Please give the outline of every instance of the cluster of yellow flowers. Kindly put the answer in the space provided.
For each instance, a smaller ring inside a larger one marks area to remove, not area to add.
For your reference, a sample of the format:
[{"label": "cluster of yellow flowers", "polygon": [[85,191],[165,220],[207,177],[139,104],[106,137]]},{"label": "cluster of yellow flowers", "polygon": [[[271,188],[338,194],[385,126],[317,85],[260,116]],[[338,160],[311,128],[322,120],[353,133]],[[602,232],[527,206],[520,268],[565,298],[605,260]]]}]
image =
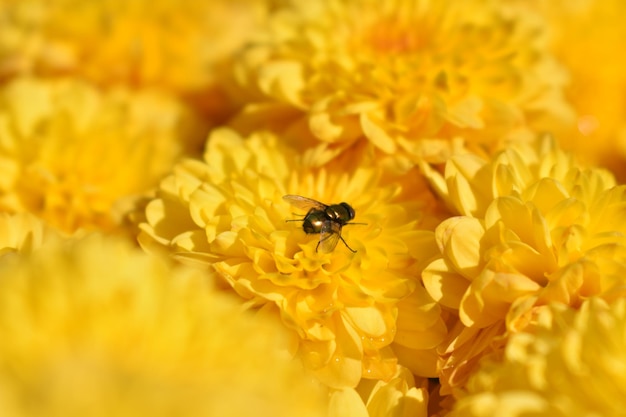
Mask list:
[{"label": "cluster of yellow flowers", "polygon": [[384,417],[388,416],[579,415],[623,415],[626,329],[626,87],[626,63],[615,52],[626,35],[624,1],[376,0],[190,0],[0,0],[0,411],[7,416],[151,415]]}]

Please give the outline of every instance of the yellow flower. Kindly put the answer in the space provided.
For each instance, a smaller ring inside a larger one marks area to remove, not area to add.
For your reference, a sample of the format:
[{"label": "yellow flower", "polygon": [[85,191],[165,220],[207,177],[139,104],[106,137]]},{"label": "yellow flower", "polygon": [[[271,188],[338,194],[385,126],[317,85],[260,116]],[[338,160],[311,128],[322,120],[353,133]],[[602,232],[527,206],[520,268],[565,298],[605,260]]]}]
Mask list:
[{"label": "yellow flower", "polygon": [[224,92],[219,92],[220,67],[260,24],[266,17],[269,2],[262,0],[190,0],[183,3],[175,0],[53,0],[1,0],[0,5],[0,18],[3,24],[0,30],[0,78],[22,73],[45,75],[70,74],[85,78],[100,85],[123,84],[128,86],[159,87],[184,97],[211,112],[224,112]]},{"label": "yellow flower", "polygon": [[[212,266],[249,305],[278,313],[285,325],[292,330],[297,346],[297,352],[307,367],[324,383],[334,388],[355,387],[361,378],[390,378],[395,373],[397,360],[390,346],[397,334],[398,301],[414,295],[417,305],[423,307],[428,318],[425,324],[402,330],[405,334],[402,343],[413,348],[432,349],[433,340],[441,341],[445,334],[445,327],[439,318],[439,306],[428,297],[418,278],[427,258],[432,255],[432,233],[420,229],[433,229],[435,220],[431,213],[436,203],[418,173],[400,178],[387,175],[373,165],[358,165],[365,156],[355,153],[326,168],[306,168],[298,154],[270,133],[257,133],[245,140],[232,131],[223,129],[211,133],[203,161],[188,160],[179,164],[160,186],[157,197],[147,205],[139,239],[145,248],[165,248],[180,259],[194,260]],[[315,252],[321,235],[305,235],[301,222],[286,222],[300,218],[307,212],[291,206],[281,197],[288,194],[300,195],[330,204],[346,201],[355,209],[357,224],[344,226],[342,233],[346,246],[340,240],[332,253]],[[414,314],[416,321],[421,317],[419,308]]]},{"label": "yellow flower", "polygon": [[443,391],[449,393],[458,387],[462,387],[482,356],[501,347],[505,343],[507,334],[523,329],[532,318],[537,307],[554,301],[577,307],[587,297],[595,295],[608,299],[623,296],[626,271],[626,186],[615,187],[612,177],[602,170],[581,168],[563,151],[549,146],[550,142],[538,141],[535,147],[525,146],[504,151],[488,162],[469,155],[455,157],[446,166],[445,179],[434,177],[433,181],[454,208],[463,215],[447,219],[438,226],[435,233],[439,254],[425,269],[422,276],[427,292],[452,316],[446,319],[449,326],[449,338],[439,347]]},{"label": "yellow flower", "polygon": [[581,198],[591,201],[587,194],[609,189],[617,183],[610,172],[599,169],[587,169],[571,154],[562,150],[550,136],[538,136],[535,140],[515,144],[493,155],[489,161],[483,157],[470,153],[458,154],[453,156],[447,161],[443,174],[425,163],[419,164],[435,191],[445,202],[452,214],[481,218],[485,216],[488,206],[498,197],[511,196],[518,197],[525,201],[547,197],[539,193],[549,194],[549,187],[566,187],[553,197],[555,198],[564,193],[579,193]]},{"label": "yellow flower", "polygon": [[623,98],[626,94],[626,60],[616,52],[620,50],[626,37],[626,28],[623,24],[622,16],[626,13],[626,2],[619,0],[587,0],[569,1],[560,1],[540,2],[550,27],[554,54],[567,66],[571,80],[566,90],[566,96],[576,110],[576,119],[567,135],[559,136],[564,139],[562,144],[590,162],[599,163],[610,168],[622,181],[626,180],[626,102]]},{"label": "yellow flower", "polygon": [[124,89],[116,89],[103,93],[82,82],[68,79],[55,81],[26,78],[18,78],[0,89],[0,210],[11,212],[31,212],[63,231],[72,232],[81,228],[111,229],[119,225],[132,197],[152,188],[183,152],[183,139],[193,127],[192,118],[182,106],[166,97],[151,91],[134,92]]},{"label": "yellow flower", "polygon": [[105,239],[97,236],[45,246],[16,262],[0,262],[0,405],[3,415],[20,416],[162,416],[322,416],[328,406],[323,393],[305,376],[302,367],[286,357],[280,350],[285,338],[284,330],[266,317],[255,317],[246,312],[232,298],[209,287],[204,272],[171,267],[118,239]]},{"label": "yellow flower", "polygon": [[28,213],[20,213],[14,214],[0,213],[0,256],[10,253],[19,252],[29,252],[58,237],[57,235],[38,218]]},{"label": "yellow flower", "polygon": [[409,166],[416,160],[443,162],[455,151],[464,146],[480,152],[497,148],[505,141],[527,136],[523,129],[527,124],[544,129],[561,119],[568,120],[572,113],[561,96],[564,74],[548,53],[542,34],[543,23],[526,9],[490,0],[455,1],[399,0],[389,2],[350,0],[321,0],[312,2],[301,2],[272,16],[268,33],[261,34],[236,62],[237,79],[250,96],[250,103],[234,122],[238,129],[270,128],[282,131],[299,146],[315,154],[314,162],[321,165],[365,137],[383,155],[391,155],[399,168]]},{"label": "yellow flower", "polygon": [[546,416],[563,417],[594,416],[613,417],[622,416],[626,407],[626,302],[623,298],[609,306],[603,300],[592,298],[584,303],[579,312],[558,304],[540,314],[538,328],[510,336],[502,360],[493,359],[484,363],[468,385],[468,394],[460,399],[450,417],[471,416]]},{"label": "yellow flower", "polygon": [[405,416],[424,417],[428,416],[428,379],[420,379],[420,385],[416,386],[415,377],[405,368],[399,367],[397,372],[392,379],[388,381],[363,380],[356,389],[348,388],[331,393],[329,417],[401,417]]}]

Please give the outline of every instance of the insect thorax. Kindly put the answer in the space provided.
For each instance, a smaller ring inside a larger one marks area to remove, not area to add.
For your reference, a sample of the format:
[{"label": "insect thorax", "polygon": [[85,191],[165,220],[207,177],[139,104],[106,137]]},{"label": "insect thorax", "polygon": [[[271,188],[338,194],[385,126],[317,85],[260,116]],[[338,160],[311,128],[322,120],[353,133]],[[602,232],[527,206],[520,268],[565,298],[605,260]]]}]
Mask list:
[{"label": "insect thorax", "polygon": [[346,203],[341,203],[327,207],[325,211],[329,219],[334,220],[344,225],[355,217],[355,213],[351,206]]}]

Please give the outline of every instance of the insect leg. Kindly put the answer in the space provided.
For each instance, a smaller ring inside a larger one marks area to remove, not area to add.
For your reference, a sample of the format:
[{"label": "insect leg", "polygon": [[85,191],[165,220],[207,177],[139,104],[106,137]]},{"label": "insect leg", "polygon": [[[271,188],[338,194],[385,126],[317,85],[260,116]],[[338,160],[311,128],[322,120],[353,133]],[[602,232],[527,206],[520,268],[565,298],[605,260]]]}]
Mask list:
[{"label": "insect leg", "polygon": [[[344,244],[352,253],[356,253],[357,251],[352,249],[346,242],[343,238],[344,237],[339,236],[339,237]],[[319,247],[319,242],[318,245]]]}]

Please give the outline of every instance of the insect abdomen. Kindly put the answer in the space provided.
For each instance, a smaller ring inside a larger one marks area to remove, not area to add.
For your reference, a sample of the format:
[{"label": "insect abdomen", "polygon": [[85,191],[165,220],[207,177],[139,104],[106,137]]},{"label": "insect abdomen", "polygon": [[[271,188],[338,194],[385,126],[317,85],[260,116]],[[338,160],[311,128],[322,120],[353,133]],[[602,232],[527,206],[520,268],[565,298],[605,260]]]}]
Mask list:
[{"label": "insect abdomen", "polygon": [[324,222],[324,219],[319,216],[311,215],[307,215],[303,223],[303,230],[308,234],[316,234],[321,232],[321,229]]}]

